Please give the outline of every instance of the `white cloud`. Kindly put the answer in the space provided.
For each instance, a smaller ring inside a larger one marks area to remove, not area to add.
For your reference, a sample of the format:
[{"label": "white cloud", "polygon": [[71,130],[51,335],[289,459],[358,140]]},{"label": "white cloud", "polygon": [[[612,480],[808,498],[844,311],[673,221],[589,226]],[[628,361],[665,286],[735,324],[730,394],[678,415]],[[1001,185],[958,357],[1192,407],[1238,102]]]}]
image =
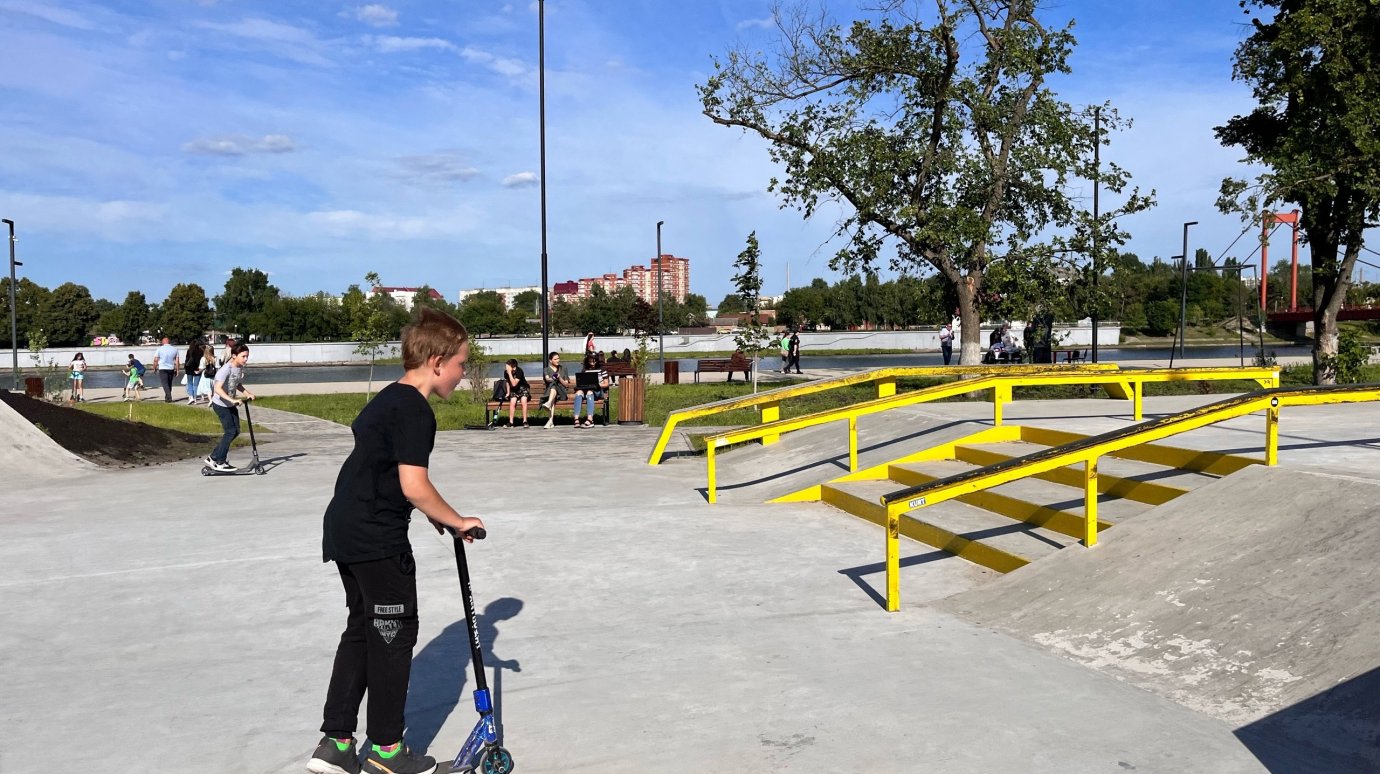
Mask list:
[{"label": "white cloud", "polygon": [[520,60],[511,58],[499,57],[477,48],[467,46],[458,53],[471,63],[479,64],[507,77],[519,77],[528,71],[528,66]]},{"label": "white cloud", "polygon": [[775,24],[775,19],[769,15],[768,17],[757,19],[747,19],[740,21],[736,24],[736,29],[741,30],[753,27],[765,29],[771,29]]},{"label": "white cloud", "polygon": [[230,156],[240,156],[263,153],[287,153],[296,150],[295,142],[287,135],[274,134],[256,138],[243,135],[229,135],[217,137],[202,137],[185,144],[181,147],[185,152],[197,154]]},{"label": "white cloud", "polygon": [[378,27],[396,26],[398,22],[398,11],[382,4],[370,4],[356,8],[355,17],[360,21]]},{"label": "white cloud", "polygon": [[466,164],[460,157],[454,154],[430,154],[402,157],[397,159],[400,169],[398,176],[404,180],[434,184],[447,184],[471,180],[481,175],[479,170]]},{"label": "white cloud", "polygon": [[502,185],[509,188],[528,187],[538,184],[539,180],[538,175],[534,172],[526,171],[507,176],[503,179]]},{"label": "white cloud", "polygon": [[84,30],[94,29],[96,25],[84,16],[79,13],[67,9],[56,7],[49,3],[30,2],[26,0],[0,0],[0,12],[13,12],[35,17],[60,26]]},{"label": "white cloud", "polygon": [[456,48],[454,44],[441,38],[429,37],[366,36],[366,42],[372,44],[380,51],[386,53],[406,52],[430,49],[452,50]]},{"label": "white cloud", "polygon": [[231,23],[200,21],[194,22],[192,26],[224,33],[239,38],[255,42],[284,58],[306,64],[327,65],[332,63],[325,53],[327,45],[308,30],[290,25],[266,19],[250,17]]}]

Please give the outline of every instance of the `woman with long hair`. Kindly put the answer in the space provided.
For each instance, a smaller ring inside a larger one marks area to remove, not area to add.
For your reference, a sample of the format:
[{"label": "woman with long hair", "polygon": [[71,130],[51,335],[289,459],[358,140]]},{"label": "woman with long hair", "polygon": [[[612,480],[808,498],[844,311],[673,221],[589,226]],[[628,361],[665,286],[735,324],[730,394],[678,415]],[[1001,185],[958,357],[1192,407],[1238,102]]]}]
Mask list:
[{"label": "woman with long hair", "polygon": [[87,365],[83,354],[79,352],[75,354],[70,366],[70,376],[72,383],[71,402],[80,402],[84,401],[84,373]]},{"label": "woman with long hair", "polygon": [[508,426],[513,428],[515,409],[520,401],[522,408],[522,427],[528,427],[528,406],[531,398],[530,387],[516,359],[509,359],[505,364],[504,378],[508,384],[509,421]]},{"label": "woman with long hair", "polygon": [[186,380],[187,403],[190,405],[196,402],[199,385],[202,375],[204,345],[199,338],[195,338],[190,343],[183,360],[183,364]]}]

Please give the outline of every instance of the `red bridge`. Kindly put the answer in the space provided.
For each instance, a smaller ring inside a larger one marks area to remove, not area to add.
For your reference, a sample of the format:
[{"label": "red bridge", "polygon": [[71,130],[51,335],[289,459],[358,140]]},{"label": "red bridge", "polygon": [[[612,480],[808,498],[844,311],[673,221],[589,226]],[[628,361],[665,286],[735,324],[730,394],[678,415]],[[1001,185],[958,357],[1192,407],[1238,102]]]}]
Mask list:
[{"label": "red bridge", "polygon": [[[1304,323],[1314,321],[1314,311],[1310,308],[1299,308],[1294,310],[1269,312],[1266,316],[1269,322],[1294,323]],[[1369,320],[1380,319],[1380,307],[1344,306],[1339,312],[1338,317],[1339,321],[1352,320]]]}]

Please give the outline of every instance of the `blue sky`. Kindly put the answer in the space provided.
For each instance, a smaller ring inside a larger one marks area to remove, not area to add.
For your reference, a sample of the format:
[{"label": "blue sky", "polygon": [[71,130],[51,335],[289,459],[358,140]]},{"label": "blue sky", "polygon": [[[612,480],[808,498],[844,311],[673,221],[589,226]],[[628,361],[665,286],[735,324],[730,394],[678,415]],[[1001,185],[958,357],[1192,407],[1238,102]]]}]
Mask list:
[{"label": "blue sky", "polygon": [[[452,300],[462,288],[539,282],[537,3],[526,0],[386,0],[352,4],[318,0],[146,0],[103,4],[65,0],[0,0],[0,149],[0,216],[17,220],[23,274],[49,287],[73,280],[116,302],[134,288],[159,301],[175,283],[195,281],[215,295],[233,266],[260,268],[286,293],[339,292],[374,269],[388,285],[432,284]],[[731,44],[765,44],[769,0],[552,0],[546,4],[548,234],[551,282],[644,264],[655,254],[655,222],[664,219],[662,249],[692,259],[692,289],[715,302],[730,290],[731,263],[753,229],[761,241],[768,294],[802,282],[830,273],[832,214],[807,222],[765,192],[774,170],[762,142],[703,118],[694,88]],[[1221,177],[1250,173],[1212,137],[1212,127],[1251,107],[1249,91],[1230,80],[1230,54],[1247,32],[1237,3],[1194,0],[1068,0],[1047,5],[1047,20],[1078,19],[1074,73],[1054,86],[1075,105],[1111,100],[1136,126],[1116,137],[1105,156],[1127,167],[1143,189],[1157,189],[1160,206],[1125,223],[1142,258],[1178,254],[1183,221],[1198,220],[1190,244],[1219,254],[1243,227],[1212,207]],[[829,0],[830,9],[847,16],[857,5]]]}]

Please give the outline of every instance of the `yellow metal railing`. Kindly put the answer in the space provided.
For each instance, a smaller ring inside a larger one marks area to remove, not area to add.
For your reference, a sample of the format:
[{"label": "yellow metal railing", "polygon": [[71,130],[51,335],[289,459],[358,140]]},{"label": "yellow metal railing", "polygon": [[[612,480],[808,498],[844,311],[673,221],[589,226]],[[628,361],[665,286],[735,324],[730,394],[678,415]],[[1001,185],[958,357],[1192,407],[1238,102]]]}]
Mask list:
[{"label": "yellow metal railing", "polygon": [[879,501],[886,509],[886,567],[887,579],[886,610],[899,610],[899,538],[903,514],[1020,479],[1079,463],[1083,464],[1084,510],[1084,546],[1093,546],[1097,539],[1098,460],[1101,456],[1259,411],[1266,411],[1265,464],[1273,466],[1278,462],[1278,426],[1280,409],[1284,406],[1337,404],[1380,400],[1380,385],[1362,385],[1267,389],[1245,394],[1169,416],[1040,451],[882,496]]},{"label": "yellow metal railing", "polygon": [[915,404],[936,401],[981,390],[992,390],[994,426],[1002,425],[1004,404],[1012,401],[1013,388],[1065,384],[1096,384],[1116,386],[1133,401],[1135,420],[1142,419],[1142,401],[1145,382],[1232,380],[1252,380],[1264,387],[1278,387],[1279,368],[1226,368],[1135,369],[1076,372],[1064,369],[1015,373],[1004,371],[974,379],[961,380],[787,419],[768,422],[755,426],[734,429],[706,436],[707,497],[710,503],[717,502],[716,450],[720,447],[758,439],[777,438],[784,433],[828,423],[847,420],[848,427],[849,471],[856,471],[858,450],[857,419],[863,416]]},{"label": "yellow metal railing", "polygon": [[[1037,365],[1015,365],[993,366],[908,366],[884,368],[837,377],[815,380],[670,412],[647,463],[655,466],[660,463],[675,427],[685,421],[744,408],[760,407],[761,423],[766,424],[780,419],[780,404],[785,400],[858,384],[875,383],[878,399],[896,394],[896,383],[899,378],[960,376],[979,377],[994,374],[1021,374],[1054,371],[1067,373],[1116,372],[1120,367],[1115,364]],[[774,443],[776,436],[763,436],[764,443]]]}]

